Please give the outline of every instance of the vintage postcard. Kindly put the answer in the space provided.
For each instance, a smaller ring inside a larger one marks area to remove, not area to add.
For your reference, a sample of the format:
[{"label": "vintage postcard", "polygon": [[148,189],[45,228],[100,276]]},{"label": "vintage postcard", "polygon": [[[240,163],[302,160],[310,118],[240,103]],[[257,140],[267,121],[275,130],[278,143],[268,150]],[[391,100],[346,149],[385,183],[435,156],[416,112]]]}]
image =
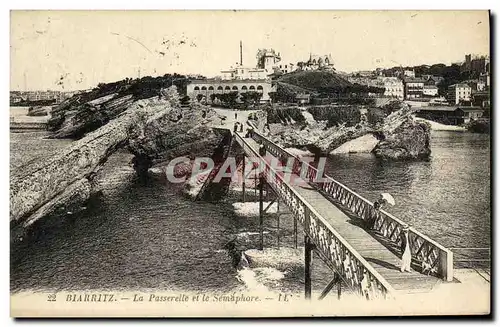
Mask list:
[{"label": "vintage postcard", "polygon": [[490,315],[491,218],[490,143],[491,84],[489,11],[168,11],[15,11],[10,14],[10,263],[11,317],[288,317],[444,315]]}]

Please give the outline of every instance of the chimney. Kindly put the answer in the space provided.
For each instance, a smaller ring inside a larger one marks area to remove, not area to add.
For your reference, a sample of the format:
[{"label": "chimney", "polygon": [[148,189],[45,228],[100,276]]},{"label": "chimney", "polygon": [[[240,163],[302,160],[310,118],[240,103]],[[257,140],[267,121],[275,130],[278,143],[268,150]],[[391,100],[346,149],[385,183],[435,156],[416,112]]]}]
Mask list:
[{"label": "chimney", "polygon": [[242,42],[240,39],[240,66],[244,65],[243,64],[242,57]]}]

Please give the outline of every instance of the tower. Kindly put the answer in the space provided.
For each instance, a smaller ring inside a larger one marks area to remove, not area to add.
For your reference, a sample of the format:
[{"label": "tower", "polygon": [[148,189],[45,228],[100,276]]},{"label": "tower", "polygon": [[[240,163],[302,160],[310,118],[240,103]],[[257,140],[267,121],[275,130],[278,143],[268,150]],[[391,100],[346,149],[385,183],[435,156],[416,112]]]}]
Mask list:
[{"label": "tower", "polygon": [[242,42],[240,39],[240,66],[243,66],[242,53]]},{"label": "tower", "polygon": [[268,71],[272,71],[274,65],[281,60],[279,53],[277,55],[274,49],[259,49],[258,53],[257,54],[257,68],[264,69]]}]

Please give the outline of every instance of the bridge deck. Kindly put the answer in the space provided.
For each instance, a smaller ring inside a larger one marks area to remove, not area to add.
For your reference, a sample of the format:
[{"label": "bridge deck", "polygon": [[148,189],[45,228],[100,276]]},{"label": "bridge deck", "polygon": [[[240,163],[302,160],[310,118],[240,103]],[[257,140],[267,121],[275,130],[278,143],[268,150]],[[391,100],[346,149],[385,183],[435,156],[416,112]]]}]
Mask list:
[{"label": "bridge deck", "polygon": [[[344,239],[362,256],[367,260],[378,273],[383,276],[396,291],[404,293],[420,292],[424,292],[428,291],[441,281],[438,277],[424,275],[412,269],[412,272],[400,272],[400,257],[378,241],[375,236],[356,224],[358,219],[354,218],[352,219],[318,191],[312,188],[295,185],[290,186],[307,201],[319,214],[323,216],[334,229],[341,234]],[[258,152],[258,145],[256,141],[250,138],[245,138],[246,142]]]}]

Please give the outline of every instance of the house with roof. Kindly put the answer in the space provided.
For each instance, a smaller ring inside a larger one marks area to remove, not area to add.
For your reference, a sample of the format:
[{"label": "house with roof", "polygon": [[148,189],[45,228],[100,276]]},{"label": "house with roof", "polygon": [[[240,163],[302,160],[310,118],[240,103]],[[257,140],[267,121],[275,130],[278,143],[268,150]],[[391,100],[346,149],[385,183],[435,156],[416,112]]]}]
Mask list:
[{"label": "house with roof", "polygon": [[444,78],[440,76],[428,75],[422,75],[422,77],[425,81],[425,85],[431,85],[438,86],[444,79]]},{"label": "house with roof", "polygon": [[425,82],[426,81],[421,78],[408,77],[403,79],[404,84],[405,88],[405,99],[419,99],[423,97],[423,91],[425,83]]},{"label": "house with roof", "polygon": [[425,106],[427,107],[414,108],[416,111],[416,116],[426,119],[450,125],[459,125],[470,122],[472,120],[476,120],[482,117],[484,110],[483,108],[476,106],[469,106],[471,107],[463,106]]}]

